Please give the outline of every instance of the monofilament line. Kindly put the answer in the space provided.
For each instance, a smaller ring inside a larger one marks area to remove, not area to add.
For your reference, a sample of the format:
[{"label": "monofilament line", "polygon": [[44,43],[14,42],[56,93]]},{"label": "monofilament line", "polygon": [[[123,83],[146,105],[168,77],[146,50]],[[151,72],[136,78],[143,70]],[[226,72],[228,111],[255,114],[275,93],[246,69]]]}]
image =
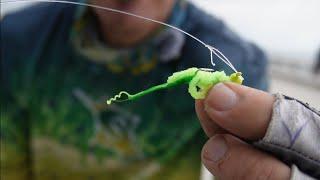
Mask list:
[{"label": "monofilament line", "polygon": [[5,1],[0,1],[0,4],[14,3],[23,2],[39,2],[56,3],[69,4],[83,6],[91,7],[93,8],[105,10],[113,12],[127,15],[142,19],[156,23],[169,27],[178,31],[192,38],[200,43],[210,51],[211,64],[215,67],[215,63],[213,63],[213,54],[216,56],[226,64],[234,71],[237,72],[237,71],[228,58],[221,53],[218,49],[207,44],[202,41],[196,37],[189,33],[176,27],[166,23],[152,19],[142,16],[127,12],[111,8],[96,5],[87,3],[75,2],[66,1],[62,0],[7,0]]},{"label": "monofilament line", "polygon": [[213,61],[213,53],[216,56],[231,68],[233,71],[238,72],[236,69],[227,57],[220,51],[216,48],[212,46],[208,45],[205,46],[209,49],[210,53],[211,63],[214,67],[215,65],[215,63]]}]

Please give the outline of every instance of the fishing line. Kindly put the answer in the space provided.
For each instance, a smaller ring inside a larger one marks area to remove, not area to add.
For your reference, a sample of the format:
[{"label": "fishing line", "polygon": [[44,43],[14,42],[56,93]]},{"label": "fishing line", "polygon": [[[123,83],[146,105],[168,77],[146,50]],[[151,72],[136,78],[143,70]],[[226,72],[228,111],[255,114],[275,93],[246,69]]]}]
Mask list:
[{"label": "fishing line", "polygon": [[127,15],[142,19],[163,25],[176,30],[192,38],[197,41],[205,47],[210,51],[210,61],[213,67],[216,65],[213,61],[213,54],[217,57],[227,65],[235,72],[238,72],[227,57],[221,52],[216,48],[205,43],[196,37],[189,33],[183,30],[169,24],[156,20],[152,19],[142,16],[127,12],[111,8],[96,5],[87,3],[76,2],[72,2],[63,0],[8,0],[4,1],[0,1],[0,4],[16,3],[21,2],[19,3],[26,2],[39,2],[56,3],[69,4],[83,6],[99,9]]}]

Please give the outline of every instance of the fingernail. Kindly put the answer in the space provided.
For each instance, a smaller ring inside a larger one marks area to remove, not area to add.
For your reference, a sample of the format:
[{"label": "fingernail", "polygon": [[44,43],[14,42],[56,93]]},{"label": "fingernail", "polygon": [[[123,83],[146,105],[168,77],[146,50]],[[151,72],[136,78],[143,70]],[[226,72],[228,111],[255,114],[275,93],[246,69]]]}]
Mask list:
[{"label": "fingernail", "polygon": [[227,151],[228,147],[227,147],[225,139],[221,136],[214,136],[212,140],[208,142],[205,148],[206,148],[204,156],[205,158],[206,159],[210,161],[216,162],[222,159],[225,155]]},{"label": "fingernail", "polygon": [[238,98],[235,92],[223,83],[218,83],[220,84],[215,85],[210,91],[205,101],[205,108],[217,110],[215,111],[226,111],[231,109],[235,106],[238,101]]}]

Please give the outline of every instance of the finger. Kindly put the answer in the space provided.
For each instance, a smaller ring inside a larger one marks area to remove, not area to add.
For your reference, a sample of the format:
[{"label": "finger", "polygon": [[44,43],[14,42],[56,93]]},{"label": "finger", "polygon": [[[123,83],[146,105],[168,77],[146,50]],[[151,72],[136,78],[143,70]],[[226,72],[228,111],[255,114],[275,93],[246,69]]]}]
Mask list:
[{"label": "finger", "polygon": [[244,86],[231,83],[221,83],[214,86],[210,91],[204,102],[205,110],[212,121],[213,121],[222,128],[235,135],[244,138],[252,140],[256,140],[264,137],[266,131],[270,121],[271,117],[274,100],[273,96],[265,92]]},{"label": "finger", "polygon": [[196,112],[200,121],[200,123],[204,131],[207,135],[208,137],[212,137],[213,135],[218,134],[226,133],[227,132],[223,129],[213,121],[210,118],[206,112],[205,113],[204,106],[204,101],[202,100],[196,100],[195,105]]},{"label": "finger", "polygon": [[284,180],[290,178],[290,168],[282,162],[271,156],[255,149],[249,145],[243,142],[237,138],[231,135],[223,135],[219,134],[209,139],[203,148],[202,153],[202,161],[208,170],[213,174],[219,179],[276,179],[274,180],[280,179]]}]

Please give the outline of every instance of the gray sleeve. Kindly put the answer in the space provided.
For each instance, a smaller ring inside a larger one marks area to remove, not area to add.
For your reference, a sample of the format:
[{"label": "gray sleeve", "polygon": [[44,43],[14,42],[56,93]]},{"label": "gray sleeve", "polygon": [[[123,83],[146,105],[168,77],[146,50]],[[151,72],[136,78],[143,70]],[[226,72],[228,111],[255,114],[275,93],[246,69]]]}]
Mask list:
[{"label": "gray sleeve", "polygon": [[316,180],[315,178],[311,177],[308,175],[299,170],[294,164],[291,169],[291,175],[290,180]]},{"label": "gray sleeve", "polygon": [[290,165],[295,165],[302,171],[307,174],[320,179],[320,113],[306,104],[292,98],[278,94],[277,93],[275,104],[274,102],[272,118],[264,138],[253,144],[257,147],[273,154],[280,159]]}]

